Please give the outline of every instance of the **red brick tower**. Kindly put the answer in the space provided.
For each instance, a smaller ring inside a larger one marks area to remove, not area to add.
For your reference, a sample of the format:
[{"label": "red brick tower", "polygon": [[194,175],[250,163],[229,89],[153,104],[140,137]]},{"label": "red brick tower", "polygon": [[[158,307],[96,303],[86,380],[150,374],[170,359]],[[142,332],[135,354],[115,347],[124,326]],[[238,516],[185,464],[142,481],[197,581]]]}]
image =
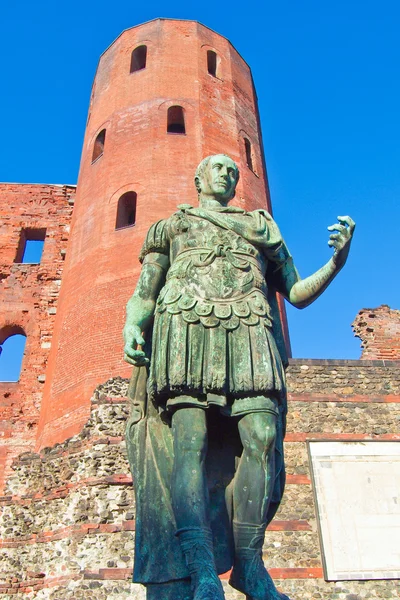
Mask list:
[{"label": "red brick tower", "polygon": [[122,331],[126,301],[132,293],[140,268],[137,256],[147,230],[151,223],[172,213],[181,202],[196,204],[197,198],[192,176],[199,161],[209,154],[226,153],[238,163],[241,175],[234,204],[250,209],[270,206],[256,96],[249,67],[227,40],[197,22],[158,19],[125,31],[101,56],[94,83],[84,144],[75,206],[47,374],[39,426],[38,447],[52,445],[78,432],[88,416],[91,393],[95,386],[111,376],[129,376],[131,369],[122,359]]}]

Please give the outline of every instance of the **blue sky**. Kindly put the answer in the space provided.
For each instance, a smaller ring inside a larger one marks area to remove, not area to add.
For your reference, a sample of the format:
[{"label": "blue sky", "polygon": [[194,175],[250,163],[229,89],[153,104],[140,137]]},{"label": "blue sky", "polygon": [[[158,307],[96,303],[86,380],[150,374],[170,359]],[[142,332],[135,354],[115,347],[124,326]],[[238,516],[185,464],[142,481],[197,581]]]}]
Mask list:
[{"label": "blue sky", "polygon": [[326,262],[331,254],[326,227],[335,222],[337,215],[350,214],[357,224],[350,260],[329,289],[314,305],[303,311],[288,308],[293,356],[305,358],[360,358],[360,342],[353,337],[350,325],[359,309],[386,304],[399,309],[398,257],[400,180],[400,122],[399,118],[400,4],[394,0],[377,2],[354,0],[327,2],[319,0],[268,1],[213,3],[191,3],[181,1],[134,3],[121,0],[89,2],[72,0],[66,3],[20,1],[2,6],[0,42],[2,61],[0,180],[18,182],[76,183],[91,85],[100,53],[126,28],[157,17],[196,19],[228,38],[252,68],[259,101],[264,142],[274,213],[302,276],[306,276]]}]

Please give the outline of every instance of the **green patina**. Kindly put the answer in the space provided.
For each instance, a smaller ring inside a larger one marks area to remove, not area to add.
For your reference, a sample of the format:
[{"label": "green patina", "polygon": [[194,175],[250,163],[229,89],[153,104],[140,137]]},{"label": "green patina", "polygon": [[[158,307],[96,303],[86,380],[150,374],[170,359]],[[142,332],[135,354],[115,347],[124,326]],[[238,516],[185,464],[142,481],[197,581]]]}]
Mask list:
[{"label": "green patina", "polygon": [[285,351],[276,300],[277,291],[298,308],[306,307],[321,294],[346,262],[355,223],[348,217],[338,217],[339,222],[328,228],[332,232],[328,244],[334,247],[333,257],[316,273],[302,281],[274,219],[264,210],[246,211],[228,204],[234,196],[240,172],[234,162],[224,154],[205,158],[196,171],[195,182],[199,197],[199,208],[184,204],[168,219],[157,222],[149,230],[140,257],[143,266],[137,287],[127,306],[125,360],[135,366],[130,385],[132,408],[127,428],[128,455],[135,482],[137,517],[134,581],[146,584],[148,599],[217,600],[225,597],[217,575],[233,567],[230,583],[250,600],[273,600],[286,597],[276,589],[262,562],[262,547],[265,530],[279,506],[285,482],[283,448],[286,414]]}]

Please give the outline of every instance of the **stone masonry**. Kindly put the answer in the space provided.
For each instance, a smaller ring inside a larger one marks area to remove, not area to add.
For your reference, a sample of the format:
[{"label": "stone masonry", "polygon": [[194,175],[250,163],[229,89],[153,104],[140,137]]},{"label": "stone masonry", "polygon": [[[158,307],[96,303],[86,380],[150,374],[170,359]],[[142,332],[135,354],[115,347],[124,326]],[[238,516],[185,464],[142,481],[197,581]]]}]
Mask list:
[{"label": "stone masonry", "polygon": [[[51,448],[46,448],[38,454],[30,452],[23,453],[13,464],[14,474],[8,478],[5,495],[0,500],[2,511],[0,521],[0,598],[8,600],[14,597],[57,600],[87,598],[118,600],[122,598],[144,600],[144,588],[131,583],[135,521],[134,496],[125,447],[124,430],[128,411],[127,398],[127,379],[115,378],[97,388],[93,396],[90,418],[79,435]],[[400,364],[396,362],[368,361],[296,360],[291,361],[288,371],[289,399],[288,431],[285,444],[287,471],[287,484],[283,503],[267,534],[264,549],[266,563],[279,587],[294,599],[359,600],[370,598],[399,598],[398,581],[324,582],[306,443],[308,439],[369,440],[373,439],[398,440],[400,417]],[[222,577],[227,600],[244,599],[229,587],[227,574]]]}]

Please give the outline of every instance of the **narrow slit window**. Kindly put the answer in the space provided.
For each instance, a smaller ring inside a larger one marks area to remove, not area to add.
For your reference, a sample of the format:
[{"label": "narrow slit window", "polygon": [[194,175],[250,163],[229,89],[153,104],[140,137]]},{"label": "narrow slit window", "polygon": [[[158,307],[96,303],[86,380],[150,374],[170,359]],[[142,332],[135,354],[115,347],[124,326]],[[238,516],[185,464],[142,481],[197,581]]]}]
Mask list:
[{"label": "narrow slit window", "polygon": [[251,143],[248,138],[244,138],[245,149],[247,166],[254,172],[252,154],[252,150]]},{"label": "narrow slit window", "polygon": [[132,73],[146,68],[147,54],[147,45],[141,45],[133,50],[131,56],[130,73]]},{"label": "narrow slit window", "polygon": [[5,382],[16,382],[19,380],[20,376],[26,341],[26,336],[21,327],[5,327],[0,333],[0,381]]},{"label": "narrow slit window", "polygon": [[31,229],[22,229],[14,263],[39,264],[41,261],[46,233],[46,229]]},{"label": "narrow slit window", "polygon": [[208,73],[214,77],[218,77],[217,76],[218,58],[217,53],[211,50],[207,50],[207,63]]},{"label": "narrow slit window", "polygon": [[167,121],[167,133],[182,134],[186,134],[185,128],[184,111],[181,106],[172,106],[168,108]]},{"label": "narrow slit window", "polygon": [[104,129],[100,131],[95,140],[92,157],[92,163],[96,160],[101,156],[103,155],[104,151],[105,142],[106,134],[106,129]]},{"label": "narrow slit window", "polygon": [[134,192],[126,192],[120,197],[118,202],[116,222],[115,228],[116,230],[132,226],[135,224],[136,218],[136,214],[137,194]]}]

